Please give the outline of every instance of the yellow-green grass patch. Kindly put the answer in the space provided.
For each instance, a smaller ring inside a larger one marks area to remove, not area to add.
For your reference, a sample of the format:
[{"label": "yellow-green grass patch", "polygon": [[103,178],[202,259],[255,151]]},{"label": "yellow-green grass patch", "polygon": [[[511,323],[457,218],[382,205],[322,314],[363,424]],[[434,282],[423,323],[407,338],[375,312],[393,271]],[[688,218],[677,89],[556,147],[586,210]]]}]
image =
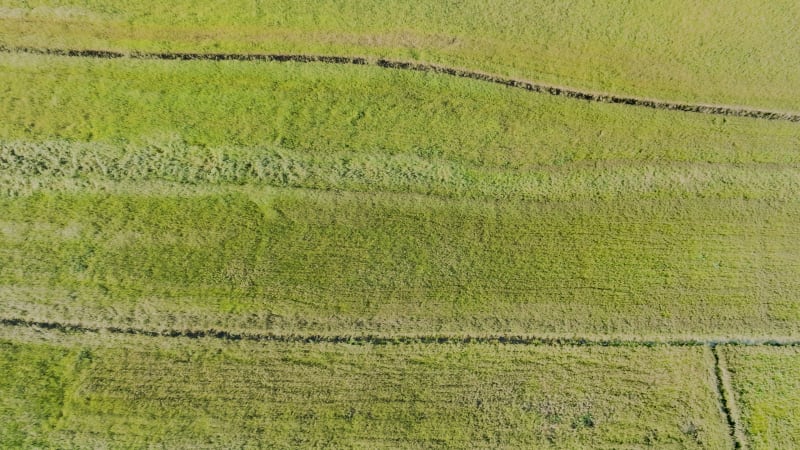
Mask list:
[{"label": "yellow-green grass patch", "polygon": [[[17,414],[3,417],[7,427],[20,427],[22,439],[58,447],[139,446],[165,445],[172,448],[261,446],[292,447],[296,446],[495,448],[499,447],[574,448],[609,448],[651,446],[666,448],[723,448],[730,445],[728,430],[716,400],[710,355],[703,347],[603,347],[415,344],[376,345],[222,342],[206,339],[124,337],[92,334],[67,335],[2,327],[0,361],[9,371],[35,374],[0,381],[0,406],[16,408]],[[57,394],[59,408],[41,414],[29,397]],[[73,371],[65,385],[48,386],[52,366]],[[40,355],[54,355],[52,361],[37,361]]]},{"label": "yellow-green grass patch", "polygon": [[745,432],[748,443],[752,449],[782,449],[797,448],[800,444],[800,347],[756,347],[722,346],[722,353],[726,359],[734,392],[735,402],[742,420],[741,426]]},{"label": "yellow-green grass patch", "polygon": [[749,338],[782,338],[800,335],[800,310],[795,307],[800,277],[797,259],[799,204],[793,200],[704,199],[631,199],[542,202],[447,199],[408,194],[328,192],[257,187],[182,187],[171,183],[132,183],[37,190],[29,196],[1,199],[0,279],[7,290],[2,307],[4,316],[95,324],[130,324],[147,328],[214,328],[285,333],[474,334],[513,333],[657,338],[726,337]]},{"label": "yellow-green grass patch", "polygon": [[123,4],[112,0],[5,0],[0,3],[0,42],[10,45],[175,51],[318,53],[373,56],[426,61],[500,73],[585,89],[686,101],[735,104],[798,110],[800,101],[796,93],[800,87],[800,47],[796,45],[796,25],[800,17],[797,1],[783,0],[766,3],[752,0],[719,1],[661,0],[653,2],[567,2],[500,0],[489,3],[479,0],[438,2],[381,0],[295,2],[290,0],[242,1],[172,1],[140,0]]}]

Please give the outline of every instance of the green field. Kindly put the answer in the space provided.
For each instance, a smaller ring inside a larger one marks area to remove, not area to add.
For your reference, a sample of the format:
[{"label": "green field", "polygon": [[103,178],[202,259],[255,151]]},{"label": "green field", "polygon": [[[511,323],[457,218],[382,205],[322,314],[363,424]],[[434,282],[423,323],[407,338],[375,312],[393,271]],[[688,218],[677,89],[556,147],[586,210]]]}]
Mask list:
[{"label": "green field", "polygon": [[800,428],[798,418],[800,418],[800,354],[797,347],[788,348],[746,347],[726,346],[723,353],[727,361],[747,440],[753,449],[788,448],[795,448],[800,440]]},{"label": "green field", "polygon": [[10,46],[97,48],[127,50],[222,51],[358,55],[427,61],[522,77],[557,85],[667,99],[744,105],[798,110],[800,101],[796,93],[800,87],[800,46],[794,45],[800,8],[796,1],[708,0],[700,2],[681,0],[589,2],[569,1],[564,2],[505,0],[489,2],[478,0],[440,2],[380,0],[294,2],[290,0],[228,1],[171,1],[139,0],[125,4],[111,0],[2,0],[0,4],[0,42]]},{"label": "green field", "polygon": [[256,1],[216,2],[0,1],[0,448],[798,448],[800,307],[800,123],[570,99],[447,74],[364,65],[315,62],[166,60],[136,56],[111,59],[67,51],[293,53],[418,61],[627,97],[800,112],[800,47],[793,45],[800,11],[795,3],[720,2],[498,2]]},{"label": "green field", "polygon": [[0,202],[6,218],[0,225],[2,249],[3,315],[91,324],[120,323],[159,328],[220,328],[251,331],[323,333],[465,334],[507,332],[522,334],[599,335],[614,337],[679,338],[706,337],[771,338],[798,337],[800,310],[790,299],[800,280],[796,260],[799,238],[795,225],[800,219],[800,205],[795,201],[714,200],[588,201],[546,203],[445,200],[415,195],[334,193],[272,188],[179,190],[172,185],[139,183],[37,193]]},{"label": "green field", "polygon": [[[369,448],[482,448],[515,447],[558,448],[584,446],[607,448],[649,446],[683,448],[723,448],[731,445],[727,427],[717,405],[708,352],[701,347],[618,348],[481,345],[392,345],[220,343],[214,340],[164,339],[40,333],[15,335],[12,341],[0,340],[0,368],[18,375],[0,382],[0,413],[13,419],[0,426],[10,445],[141,447],[146,444],[170,447],[236,447],[260,445],[266,437],[273,447],[322,446]],[[685,377],[692,377],[696,383],[684,384]]]},{"label": "green field", "polygon": [[5,191],[0,274],[6,299],[2,309],[8,315],[98,324],[122,322],[139,326],[219,327],[252,331],[351,333],[512,333],[661,338],[788,338],[800,335],[800,309],[792,296],[797,291],[800,135],[796,124],[662,111],[574,101],[513,91],[475,81],[373,68],[268,63],[136,62],[4,55],[6,97],[0,157]]}]

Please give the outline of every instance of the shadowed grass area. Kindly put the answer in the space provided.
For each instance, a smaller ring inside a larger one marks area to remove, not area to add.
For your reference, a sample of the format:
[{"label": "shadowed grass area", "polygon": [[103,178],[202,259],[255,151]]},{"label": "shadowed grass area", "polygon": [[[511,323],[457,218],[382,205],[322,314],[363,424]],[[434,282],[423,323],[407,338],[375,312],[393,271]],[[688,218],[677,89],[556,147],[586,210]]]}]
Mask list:
[{"label": "shadowed grass area", "polygon": [[619,1],[597,3],[500,0],[489,3],[477,0],[443,2],[363,0],[345,2],[326,0],[305,4],[288,0],[244,1],[175,1],[167,3],[145,0],[123,4],[110,0],[4,0],[0,5],[0,42],[13,45],[152,50],[316,53],[377,56],[428,61],[512,75],[586,89],[668,99],[792,109],[800,108],[798,95],[800,52],[794,42],[800,11],[796,2],[784,0],[767,3],[750,0],[692,2],[688,0],[661,0],[647,3]]},{"label": "shadowed grass area", "polygon": [[[727,428],[716,404],[708,353],[702,348],[627,348],[478,345],[371,345],[222,343],[209,340],[122,337],[88,334],[72,336],[1,328],[0,363],[12,371],[35,368],[38,354],[81,354],[78,371],[64,393],[63,408],[45,442],[55,446],[125,446],[164,445],[170,447],[308,446],[493,448],[507,446],[533,446],[537,448],[597,448],[654,445],[678,445],[683,448],[721,448],[728,445]],[[35,411],[35,404],[25,403],[23,392],[34,386],[28,380],[13,378],[1,384],[0,405],[20,404]],[[24,435],[32,439],[37,433],[31,430]]]}]

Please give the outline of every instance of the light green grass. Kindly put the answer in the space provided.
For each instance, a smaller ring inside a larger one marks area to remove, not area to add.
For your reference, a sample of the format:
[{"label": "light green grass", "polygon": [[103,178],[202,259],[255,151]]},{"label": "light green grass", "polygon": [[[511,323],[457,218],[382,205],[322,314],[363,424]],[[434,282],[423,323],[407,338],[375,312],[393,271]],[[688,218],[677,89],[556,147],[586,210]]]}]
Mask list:
[{"label": "light green grass", "polygon": [[[799,124],[714,116],[576,101],[447,76],[360,66],[284,63],[100,60],[2,53],[0,68],[0,317],[95,326],[317,335],[480,336],[503,334],[630,339],[800,338],[800,129]],[[163,447],[556,448],[730,448],[733,444],[718,402],[711,350],[704,347],[608,347],[471,345],[368,345],[190,340],[0,327],[0,447]],[[659,1],[642,3],[444,2],[204,2],[0,1],[0,45],[194,51],[291,52],[380,56],[436,62],[576,87],[674,100],[738,103],[758,107],[800,109],[800,49],[791,45],[800,9],[793,3]],[[734,396],[750,441],[757,447],[789,448],[797,442],[797,351],[717,347],[730,366]]]},{"label": "light green grass", "polygon": [[746,433],[748,442],[753,449],[787,449],[800,447],[800,349],[796,348],[745,347],[725,346],[723,352],[729,367],[736,403],[743,419],[742,427]]},{"label": "light green grass", "polygon": [[[797,125],[746,119],[722,119],[695,114],[647,110],[553,98],[470,81],[412,73],[396,73],[376,68],[242,63],[108,61],[1,55],[5,99],[10,99],[0,107],[0,159],[6,193],[24,191],[32,176],[100,177],[116,180],[164,179],[186,183],[252,183],[325,189],[408,192],[448,196],[559,200],[629,196],[648,197],[796,198],[800,141]],[[64,139],[103,142],[99,144],[68,143]]]},{"label": "light green grass", "polygon": [[312,153],[358,152],[372,154],[411,154],[422,158],[437,157],[486,167],[527,168],[535,165],[585,161],[693,161],[735,163],[763,162],[796,164],[800,159],[800,127],[796,124],[636,108],[571,100],[439,75],[390,71],[375,67],[332,66],[304,64],[221,62],[103,61],[58,57],[0,55],[0,93],[7,100],[0,105],[0,137],[7,139],[61,139],[162,144],[177,142],[203,146],[268,145]]},{"label": "light green grass", "polygon": [[[345,333],[539,333],[663,337],[782,337],[798,335],[796,232],[800,135],[796,124],[643,109],[568,100],[438,75],[390,71],[372,67],[226,62],[105,61],[22,55],[1,56],[4,102],[0,107],[0,163],[4,193],[3,275],[7,314],[95,323],[134,323],[141,326],[230,327],[237,329]],[[341,191],[332,193],[270,189],[270,185]],[[193,198],[180,193],[197,184]]]},{"label": "light green grass", "polygon": [[[88,334],[69,336],[3,328],[0,344],[0,363],[13,372],[30,371],[41,355],[52,355],[54,363],[77,368],[64,390],[59,410],[38,418],[50,424],[42,438],[55,447],[133,447],[208,448],[255,447],[288,448],[328,446],[366,448],[485,448],[512,447],[559,448],[622,448],[648,446],[663,448],[724,448],[730,445],[726,425],[717,405],[709,357],[703,348],[613,348],[482,345],[391,345],[219,343],[212,340],[119,337]],[[34,403],[25,402],[30,393],[47,396],[52,391],[35,383],[39,378],[18,377],[0,383],[0,405],[21,405],[24,414],[41,414]],[[27,427],[31,423],[19,415],[6,417],[12,426]],[[35,438],[35,429],[23,433],[26,438]],[[41,371],[56,370],[42,361]],[[67,353],[74,356],[58,362]]]},{"label": "light green grass", "polygon": [[800,265],[796,261],[800,207],[797,201],[725,199],[589,200],[551,203],[444,199],[405,194],[335,193],[253,187],[182,188],[171,184],[140,182],[38,191],[31,196],[3,199],[0,208],[4,214],[0,235],[0,278],[4,287],[3,315],[96,324],[134,324],[141,327],[218,328],[304,333],[461,334],[517,333],[661,338],[678,337],[783,337],[800,335],[800,311],[796,306]]},{"label": "light green grass", "polygon": [[521,1],[517,0],[440,2],[381,0],[295,2],[290,0],[242,1],[175,1],[167,3],[150,0],[122,3],[110,0],[25,0],[0,1],[0,41],[8,45],[190,51],[288,52],[367,55],[422,60],[530,78],[555,84],[648,97],[793,109],[800,109],[800,70],[800,46],[794,45],[800,12],[797,2],[784,0],[766,3],[750,0],[710,0],[699,2],[687,0],[580,2]]}]

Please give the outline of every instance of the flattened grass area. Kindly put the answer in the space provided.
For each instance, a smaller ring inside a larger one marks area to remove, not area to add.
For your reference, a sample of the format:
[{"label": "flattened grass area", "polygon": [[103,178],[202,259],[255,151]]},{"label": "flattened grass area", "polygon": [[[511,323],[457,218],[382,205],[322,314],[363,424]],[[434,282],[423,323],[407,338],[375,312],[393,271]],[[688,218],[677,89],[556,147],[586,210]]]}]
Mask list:
[{"label": "flattened grass area", "polygon": [[[237,343],[176,338],[140,338],[88,334],[68,335],[1,328],[0,364],[9,371],[32,376],[4,379],[0,384],[0,408],[16,408],[17,415],[4,415],[6,428],[41,426],[43,431],[29,430],[27,437],[55,447],[91,446],[237,447],[241,446],[298,447],[326,446],[367,448],[430,447],[465,448],[529,447],[542,448],[618,448],[650,445],[665,448],[724,448],[730,445],[727,428],[717,404],[708,351],[700,347],[566,347],[489,345],[388,345]],[[51,409],[44,412],[30,397],[50,395],[48,367],[38,368],[40,355],[50,355],[57,364],[74,371]]]},{"label": "flattened grass area", "polygon": [[38,192],[29,196],[4,198],[0,204],[5,216],[0,223],[0,264],[5,316],[97,324],[120,323],[143,327],[226,328],[237,330],[318,333],[401,333],[490,334],[499,332],[653,338],[797,336],[800,313],[794,300],[800,273],[797,260],[800,202],[715,199],[549,202],[506,202],[442,199],[407,194],[343,193],[257,187],[182,190],[179,185],[139,183],[124,185],[112,183],[91,188]]},{"label": "flattened grass area", "polygon": [[359,55],[428,61],[528,78],[573,87],[665,99],[734,104],[797,110],[800,106],[796,93],[800,87],[800,46],[794,45],[800,13],[798,2],[788,0],[767,3],[750,0],[720,1],[661,0],[653,2],[567,2],[499,0],[490,3],[478,0],[440,2],[381,0],[295,2],[290,0],[242,1],[172,1],[140,0],[123,4],[112,0],[4,0],[0,2],[0,42],[8,45],[177,51],[279,52]]},{"label": "flattened grass area", "polygon": [[800,348],[748,347],[725,346],[723,351],[729,368],[736,402],[741,413],[743,421],[742,425],[751,448],[758,449],[795,448],[800,440]]}]

